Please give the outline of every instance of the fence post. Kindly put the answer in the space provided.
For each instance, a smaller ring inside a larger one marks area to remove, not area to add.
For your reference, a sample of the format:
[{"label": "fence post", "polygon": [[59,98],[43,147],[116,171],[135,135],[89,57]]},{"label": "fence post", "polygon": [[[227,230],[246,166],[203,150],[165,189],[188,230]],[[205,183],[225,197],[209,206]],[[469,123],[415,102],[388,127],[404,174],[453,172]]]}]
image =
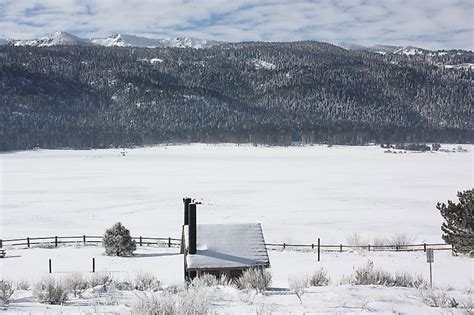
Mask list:
[{"label": "fence post", "polygon": [[342,254],[343,247],[342,243],[341,245],[340,243],[340,251]]},{"label": "fence post", "polygon": [[49,272],[51,275],[52,271],[52,262],[50,258],[49,260]]},{"label": "fence post", "polygon": [[92,258],[92,272],[95,273],[95,258]]},{"label": "fence post", "polygon": [[139,239],[139,245],[142,246],[142,236],[140,236]]},{"label": "fence post", "polygon": [[399,249],[399,246],[397,244],[396,246],[396,251],[400,250]]},{"label": "fence post", "polygon": [[58,245],[58,238],[59,237],[55,236],[55,247],[59,246]]},{"label": "fence post", "polygon": [[168,247],[171,247],[171,237],[169,237],[168,240]]},{"label": "fence post", "polygon": [[427,249],[427,247],[426,243],[423,244],[424,250],[425,253]]},{"label": "fence post", "polygon": [[368,247],[368,251],[370,251],[371,247],[369,243]]},{"label": "fence post", "polygon": [[27,237],[27,247],[30,248],[30,239],[31,238]]},{"label": "fence post", "polygon": [[86,242],[86,235],[83,235],[83,243],[85,246]]},{"label": "fence post", "polygon": [[314,244],[311,244],[311,248],[314,249]]},{"label": "fence post", "polygon": [[286,243],[283,243],[283,249],[287,248],[286,247]]},{"label": "fence post", "polygon": [[0,248],[4,247],[3,246],[3,242],[1,238],[0,240]]},{"label": "fence post", "polygon": [[320,260],[320,238],[318,238],[318,263]]}]

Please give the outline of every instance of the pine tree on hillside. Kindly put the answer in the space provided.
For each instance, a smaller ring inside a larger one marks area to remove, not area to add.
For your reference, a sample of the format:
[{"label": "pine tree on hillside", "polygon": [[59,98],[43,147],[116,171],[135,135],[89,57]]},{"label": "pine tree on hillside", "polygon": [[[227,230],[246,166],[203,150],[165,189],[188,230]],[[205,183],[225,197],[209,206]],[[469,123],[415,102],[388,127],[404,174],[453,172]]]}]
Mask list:
[{"label": "pine tree on hillside", "polygon": [[136,243],[130,235],[130,231],[123,226],[119,221],[109,229],[107,229],[103,237],[102,243],[106,250],[106,255],[113,256],[123,256],[132,255],[136,248]]},{"label": "pine tree on hillside", "polygon": [[447,205],[443,203],[438,203],[436,207],[446,221],[442,224],[441,228],[444,233],[442,237],[448,244],[452,244],[456,252],[463,253],[474,253],[474,202],[473,197],[474,193],[474,189],[470,189],[462,192],[458,192],[457,195],[460,203],[455,203],[449,200],[448,200]]}]

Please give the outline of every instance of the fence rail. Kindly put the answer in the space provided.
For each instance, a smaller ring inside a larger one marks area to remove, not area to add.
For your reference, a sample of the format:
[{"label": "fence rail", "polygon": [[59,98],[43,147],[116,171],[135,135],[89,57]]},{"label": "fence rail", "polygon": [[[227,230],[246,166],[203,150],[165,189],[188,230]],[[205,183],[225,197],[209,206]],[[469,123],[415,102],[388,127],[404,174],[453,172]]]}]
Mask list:
[{"label": "fence rail", "polygon": [[[270,243],[265,244],[268,249],[291,249],[289,248],[315,250],[318,254],[322,251],[331,252],[344,252],[356,250],[379,251],[394,251],[398,252],[407,251],[425,251],[429,248],[435,250],[453,250],[452,245],[435,243],[408,244],[390,245],[363,245],[321,244],[319,238],[317,243],[311,244]],[[84,235],[80,236],[60,236],[38,237],[15,238],[9,239],[0,239],[0,248],[5,247],[14,247],[21,246],[29,248],[35,245],[52,246],[56,247],[61,244],[80,244],[84,245],[91,244],[98,244],[102,242],[102,236],[95,236]],[[163,247],[179,247],[181,244],[181,239],[169,237],[153,237],[137,236],[132,238],[140,246],[146,246],[155,245]]]}]

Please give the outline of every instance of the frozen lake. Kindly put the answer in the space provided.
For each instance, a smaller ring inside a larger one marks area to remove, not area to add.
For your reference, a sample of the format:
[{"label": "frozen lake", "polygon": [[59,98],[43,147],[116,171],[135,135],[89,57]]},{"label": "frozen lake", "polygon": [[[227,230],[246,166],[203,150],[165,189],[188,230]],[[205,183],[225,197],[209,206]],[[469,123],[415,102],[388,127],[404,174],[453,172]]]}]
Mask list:
[{"label": "frozen lake", "polygon": [[378,147],[314,146],[279,148],[226,145],[198,145],[127,149],[124,157],[119,149],[99,150],[46,150],[6,153],[0,155],[1,238],[59,235],[101,235],[106,228],[120,220],[134,235],[179,237],[183,216],[182,197],[187,196],[203,200],[204,205],[198,205],[198,223],[261,222],[267,242],[313,242],[320,236],[323,243],[345,243],[348,235],[359,232],[364,238],[388,237],[396,233],[405,233],[419,241],[440,242],[442,219],[435,207],[436,202],[454,198],[457,191],[473,187],[473,146],[467,145],[468,153],[422,153],[388,154]]}]

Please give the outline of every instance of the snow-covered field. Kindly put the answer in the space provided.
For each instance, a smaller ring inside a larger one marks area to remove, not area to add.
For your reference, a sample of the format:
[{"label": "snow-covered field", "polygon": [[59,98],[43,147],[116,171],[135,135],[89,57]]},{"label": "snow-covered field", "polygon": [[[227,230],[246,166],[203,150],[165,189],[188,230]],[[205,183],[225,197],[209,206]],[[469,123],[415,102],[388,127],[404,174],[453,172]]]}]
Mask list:
[{"label": "snow-covered field", "polygon": [[[449,153],[445,152],[388,154],[378,147],[336,147],[317,146],[277,148],[225,145],[192,145],[127,149],[124,157],[117,149],[80,151],[64,150],[44,150],[0,154],[0,238],[64,235],[100,235],[115,222],[120,221],[136,236],[178,237],[183,219],[182,197],[189,196],[204,201],[198,208],[198,223],[228,223],[261,222],[267,242],[299,242],[314,243],[319,236],[323,243],[347,243],[348,236],[358,232],[364,242],[403,233],[419,242],[440,242],[442,219],[435,207],[436,202],[455,198],[456,191],[471,188],[473,184],[473,146],[464,145],[468,152]],[[233,287],[217,287],[210,289],[213,311],[224,314],[309,313],[358,313],[362,312],[419,314],[462,313],[460,308],[446,309],[427,306],[419,289],[376,286],[340,285],[341,279],[369,260],[390,273],[404,272],[429,278],[429,269],[424,252],[376,252],[322,253],[322,261],[318,263],[314,252],[284,251],[269,251],[273,286],[265,295],[245,296]],[[103,248],[92,246],[54,248],[8,249],[6,258],[0,260],[1,278],[16,281],[26,280],[33,285],[48,274],[48,259],[52,259],[53,277],[63,278],[75,273],[90,276],[92,256],[96,259],[97,273],[111,273],[116,280],[131,281],[142,272],[153,273],[165,286],[182,285],[183,258],[176,248],[140,247],[133,258],[106,257]],[[44,305],[34,301],[31,290],[17,290],[7,313],[78,313],[87,314],[111,312],[129,314],[133,303],[141,293],[133,291],[120,291],[109,306],[109,297],[91,294],[85,299],[72,299],[63,306]],[[472,306],[472,291],[474,267],[471,258],[453,257],[449,251],[437,251],[433,265],[436,294],[446,294]],[[307,288],[301,302],[289,289],[289,279],[312,273],[323,266],[331,278],[330,286]]]},{"label": "snow-covered field", "polygon": [[234,223],[261,222],[267,242],[299,242],[314,243],[319,236],[322,243],[346,243],[347,236],[357,232],[370,241],[375,237],[389,237],[396,233],[405,233],[419,241],[440,242],[440,226],[442,219],[435,207],[436,202],[455,198],[456,191],[470,188],[473,184],[473,146],[465,145],[469,153],[422,153],[388,154],[378,147],[313,146],[301,147],[261,147],[226,145],[197,145],[185,146],[164,146],[126,150],[124,157],[118,149],[81,151],[65,150],[46,150],[6,153],[0,155],[1,238],[60,235],[101,235],[105,229],[120,220],[135,235],[166,237],[178,237],[183,219],[182,197],[187,196],[204,200],[204,205],[198,205],[198,223]]}]

